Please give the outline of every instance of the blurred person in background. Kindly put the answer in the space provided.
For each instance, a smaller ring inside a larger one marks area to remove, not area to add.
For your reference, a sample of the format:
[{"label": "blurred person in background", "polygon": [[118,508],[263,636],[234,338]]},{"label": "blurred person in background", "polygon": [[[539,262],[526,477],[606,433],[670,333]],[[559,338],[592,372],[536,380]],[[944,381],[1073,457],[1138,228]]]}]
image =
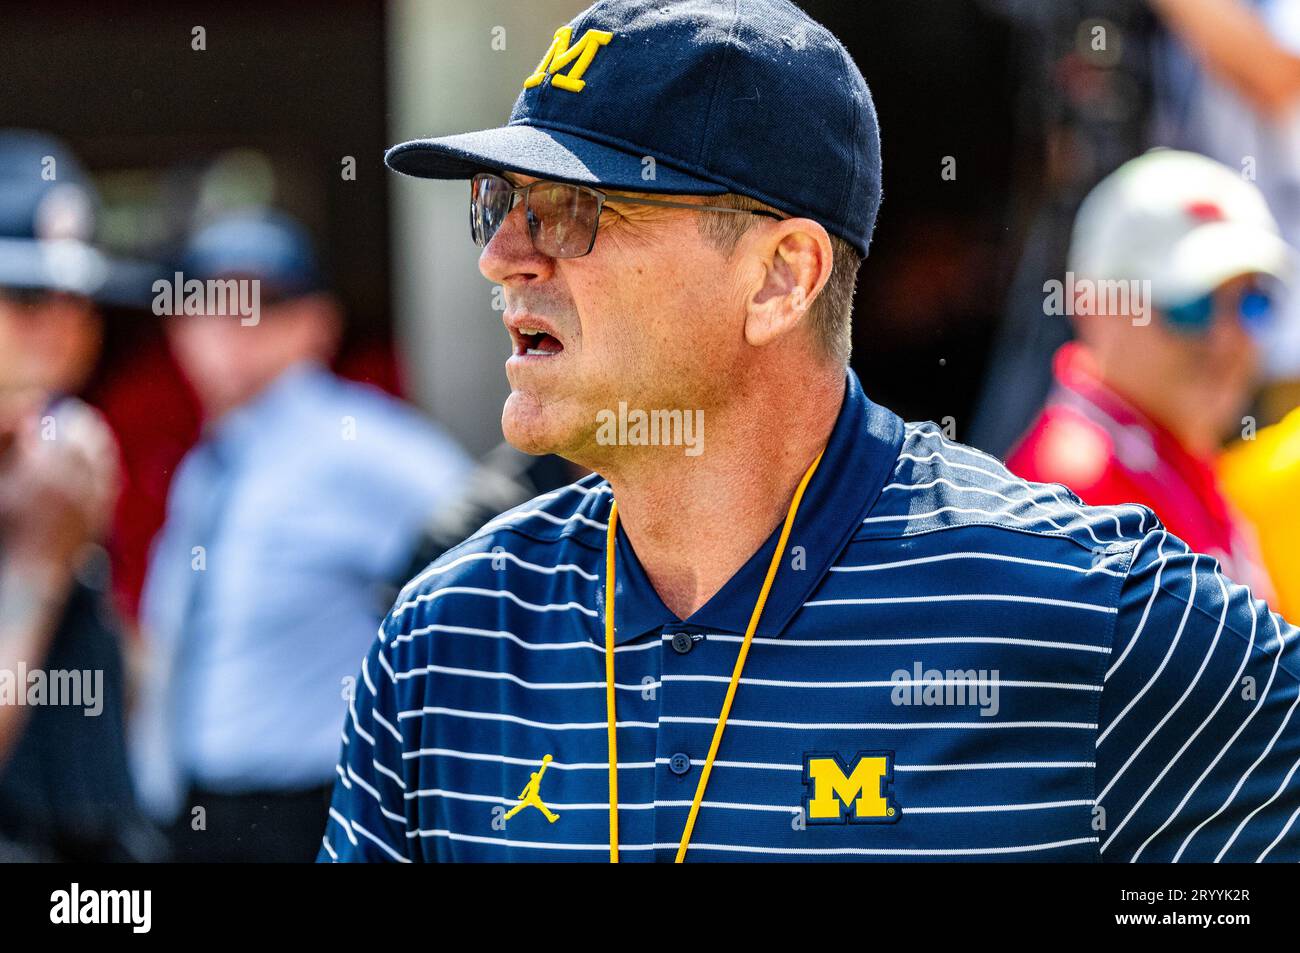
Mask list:
[{"label": "blurred person in background", "polygon": [[[1007,308],[968,436],[971,442],[1001,456],[1021,434],[1049,389],[1050,355],[1070,337],[1069,323],[1040,314],[1041,286],[1064,266],[1070,221],[1086,190],[1132,155],[1157,145],[1203,154],[1220,161],[1260,188],[1286,242],[1300,245],[1300,0],[1055,0],[981,0],[1033,30],[1021,47],[1036,67],[1023,84],[1027,154],[1041,137],[1044,153],[1036,166],[1031,159],[1019,175],[1033,219],[1008,295]],[[1258,410],[1263,423],[1275,422],[1300,402],[1300,296],[1285,291],[1277,302],[1277,317],[1263,336]],[[1034,187],[1036,169],[1042,168],[1041,188]]]},{"label": "blurred person in background", "polygon": [[144,804],[157,820],[169,824],[176,859],[200,861],[310,861],[316,853],[335,771],[339,720],[347,709],[353,676],[385,610],[393,577],[407,566],[425,519],[467,476],[470,462],[450,439],[412,409],[368,386],[344,381],[327,369],[341,332],[341,306],[328,291],[310,241],[300,224],[276,212],[246,212],[226,217],[201,229],[190,242],[177,270],[185,282],[237,281],[258,311],[174,315],[166,319],[171,348],[205,409],[205,434],[181,463],[169,493],[166,521],[154,544],[142,599],[141,630],[150,650],[145,698],[133,732],[132,759]]},{"label": "blurred person in background", "polygon": [[[1154,50],[1154,90],[1152,143],[1202,153],[1223,163],[1259,187],[1285,238],[1292,246],[1300,244],[1300,0],[1148,0],[1168,32]],[[1261,414],[1265,423],[1274,422],[1300,402],[1300,295],[1288,292],[1279,299],[1279,314],[1263,337]]]},{"label": "blurred person in background", "polygon": [[[1241,174],[1256,180],[1278,220],[1283,235],[1294,245],[1300,241],[1300,0],[1149,0],[1174,35],[1162,58],[1165,95],[1158,103],[1160,141],[1192,147],[1241,169]],[[1281,421],[1239,441],[1221,460],[1220,474],[1229,499],[1249,518],[1260,540],[1264,560],[1277,592],[1277,608],[1290,619],[1300,617],[1300,565],[1295,541],[1300,538],[1300,295],[1292,291],[1281,300],[1279,319],[1264,348],[1265,389],[1258,404],[1262,422]]]},{"label": "blurred person in background", "polygon": [[[157,851],[134,806],[126,755],[121,625],[109,606],[106,555],[102,547],[117,490],[118,465],[115,441],[102,416],[77,398],[98,360],[102,333],[95,297],[108,292],[122,270],[90,245],[97,200],[84,170],[61,143],[37,132],[0,130],[0,681],[0,799],[0,838],[17,845],[16,854],[30,859],[96,861],[151,858]],[[32,695],[42,677],[48,687],[66,676],[79,684],[81,699]]]},{"label": "blurred person in background", "polygon": [[1044,409],[1008,459],[1009,469],[1028,480],[1063,483],[1090,505],[1137,503],[1151,508],[1172,533],[1194,549],[1218,558],[1227,572],[1263,597],[1271,592],[1249,529],[1224,498],[1215,473],[1214,462],[1226,434],[1240,426],[1257,380],[1260,335],[1268,327],[1276,283],[1287,276],[1289,252],[1259,191],[1229,169],[1203,156],[1158,148],[1121,166],[1090,193],[1079,210],[1072,236],[1064,304],[1072,306],[1077,339],[1058,350],[1054,363],[1055,383]]}]

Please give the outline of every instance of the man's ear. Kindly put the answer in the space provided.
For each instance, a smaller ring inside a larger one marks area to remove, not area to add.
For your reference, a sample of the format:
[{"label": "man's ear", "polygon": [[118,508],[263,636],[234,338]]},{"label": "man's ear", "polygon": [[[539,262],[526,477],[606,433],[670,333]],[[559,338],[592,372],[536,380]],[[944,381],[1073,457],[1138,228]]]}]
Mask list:
[{"label": "man's ear", "polygon": [[754,229],[744,237],[753,237],[754,247],[748,251],[762,262],[763,272],[761,283],[748,302],[745,329],[746,343],[760,348],[799,328],[814,299],[820,293],[831,273],[833,257],[829,236],[823,226],[809,219],[795,218],[780,221],[768,229]]}]

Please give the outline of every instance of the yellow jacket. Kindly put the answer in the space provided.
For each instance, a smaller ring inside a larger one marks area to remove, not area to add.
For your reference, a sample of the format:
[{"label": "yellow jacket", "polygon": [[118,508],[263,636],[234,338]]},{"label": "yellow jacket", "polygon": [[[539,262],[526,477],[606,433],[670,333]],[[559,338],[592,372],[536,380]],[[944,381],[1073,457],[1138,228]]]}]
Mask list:
[{"label": "yellow jacket", "polygon": [[1252,524],[1258,536],[1265,563],[1276,589],[1276,605],[1270,606],[1292,622],[1300,621],[1300,407],[1277,424],[1259,431],[1254,440],[1240,441],[1221,456],[1219,467],[1223,489],[1231,501]]}]

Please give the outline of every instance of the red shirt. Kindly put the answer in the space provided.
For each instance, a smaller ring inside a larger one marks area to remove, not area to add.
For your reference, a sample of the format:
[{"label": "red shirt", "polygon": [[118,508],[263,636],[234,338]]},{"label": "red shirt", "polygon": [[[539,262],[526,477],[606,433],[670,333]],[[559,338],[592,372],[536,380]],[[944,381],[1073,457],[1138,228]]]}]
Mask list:
[{"label": "red shirt", "polygon": [[1011,471],[1030,481],[1064,483],[1088,505],[1137,503],[1151,508],[1168,530],[1195,551],[1218,558],[1228,578],[1250,587],[1258,598],[1268,598],[1271,588],[1248,525],[1230,507],[1220,489],[1212,462],[1190,452],[1168,430],[1151,420],[1100,380],[1091,357],[1082,346],[1069,342],[1056,353],[1053,366],[1055,385],[1041,413],[1006,461]]}]

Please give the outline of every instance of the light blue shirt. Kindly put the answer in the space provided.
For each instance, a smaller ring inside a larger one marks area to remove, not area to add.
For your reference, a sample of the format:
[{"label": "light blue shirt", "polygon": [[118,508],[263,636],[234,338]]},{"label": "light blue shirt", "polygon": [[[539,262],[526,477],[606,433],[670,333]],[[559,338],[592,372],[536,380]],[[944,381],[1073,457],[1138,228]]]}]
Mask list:
[{"label": "light blue shirt", "polygon": [[316,364],[300,364],[286,372],[253,401],[223,417],[181,463],[170,491],[165,524],[154,544],[142,604],[142,617],[153,660],[132,742],[137,785],[144,804],[159,818],[173,817],[187,782],[222,791],[285,790],[326,784],[335,773],[341,723],[353,677],[386,608],[385,589],[405,566],[420,531],[432,513],[469,473],[470,461],[453,442],[413,410],[372,388],[342,380]]}]

